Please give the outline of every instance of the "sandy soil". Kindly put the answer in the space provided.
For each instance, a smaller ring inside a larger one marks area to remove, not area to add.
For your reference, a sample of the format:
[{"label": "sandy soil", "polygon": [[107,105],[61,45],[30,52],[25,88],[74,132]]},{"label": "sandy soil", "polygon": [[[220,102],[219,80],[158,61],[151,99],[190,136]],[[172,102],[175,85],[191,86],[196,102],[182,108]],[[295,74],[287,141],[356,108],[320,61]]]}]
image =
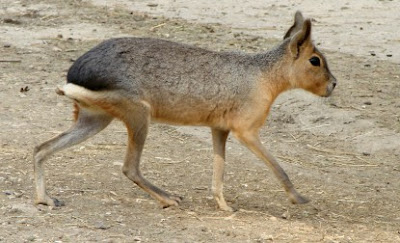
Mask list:
[{"label": "sandy soil", "polygon": [[[70,101],[55,94],[54,88],[64,83],[67,70],[74,60],[94,45],[107,38],[119,36],[151,36],[187,43],[215,50],[239,50],[247,52],[262,51],[275,45],[290,25],[296,1],[266,7],[277,11],[263,16],[267,24],[260,20],[253,30],[249,23],[244,26],[234,26],[222,17],[228,15],[234,18],[234,13],[222,14],[220,21],[197,17],[189,18],[167,12],[182,6],[169,5],[163,0],[158,4],[148,1],[139,1],[142,7],[133,8],[114,1],[75,1],[3,0],[0,5],[0,166],[0,241],[9,242],[314,242],[400,242],[400,97],[400,68],[397,61],[399,41],[397,31],[387,31],[387,25],[398,28],[388,20],[398,20],[398,15],[389,15],[400,5],[394,1],[369,1],[365,6],[337,1],[338,5],[322,7],[320,12],[313,9],[308,14],[315,18],[314,38],[326,54],[332,71],[340,82],[332,98],[322,99],[301,91],[286,92],[276,102],[261,134],[265,144],[279,160],[300,192],[313,201],[305,205],[291,205],[281,187],[267,168],[233,138],[229,138],[225,184],[225,197],[237,211],[233,213],[219,211],[210,195],[212,151],[209,130],[204,128],[178,127],[156,124],[151,127],[143,157],[143,172],[149,180],[171,192],[185,197],[180,207],[161,209],[158,203],[124,177],[120,171],[125,151],[126,133],[121,123],[115,122],[103,132],[89,141],[55,155],[46,164],[48,189],[50,194],[66,202],[66,207],[56,208],[33,205],[33,175],[32,152],[34,146],[67,129],[72,124],[72,107]],[[338,13],[329,9],[339,9],[348,16],[348,21],[338,21]],[[362,21],[363,16],[376,17],[381,26]],[[355,21],[360,23],[358,27],[374,34],[353,33]],[[350,49],[334,47],[335,42],[345,46],[360,47]],[[248,14],[249,21],[256,21],[258,14]],[[337,33],[351,33],[354,37],[347,39]],[[206,12],[217,20],[219,12]],[[378,41],[376,36],[384,36],[388,42]],[[247,9],[236,14],[248,13]],[[197,16],[196,10],[190,16]]]},{"label": "sandy soil", "polygon": [[95,4],[109,8],[120,7],[148,13],[155,16],[164,16],[170,18],[179,18],[200,23],[215,23],[222,24],[236,32],[242,32],[267,38],[281,38],[282,32],[286,31],[287,25],[293,18],[292,13],[299,9],[314,19],[314,26],[319,30],[313,33],[316,41],[326,49],[339,52],[366,57],[372,52],[381,59],[400,63],[400,56],[398,51],[400,47],[400,38],[397,32],[400,19],[398,12],[400,2],[389,0],[361,0],[357,1],[339,0],[332,1],[298,0],[252,0],[243,0],[239,1],[225,0],[212,1],[208,0],[193,1],[179,0],[161,0],[155,1],[143,0],[139,1],[121,0],[90,0]]}]

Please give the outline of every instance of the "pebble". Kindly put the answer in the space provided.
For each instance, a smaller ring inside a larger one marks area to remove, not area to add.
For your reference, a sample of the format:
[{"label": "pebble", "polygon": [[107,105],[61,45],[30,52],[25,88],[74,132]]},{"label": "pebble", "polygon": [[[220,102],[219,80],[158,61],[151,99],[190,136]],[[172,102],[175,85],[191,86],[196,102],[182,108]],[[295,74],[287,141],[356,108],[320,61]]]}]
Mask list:
[{"label": "pebble", "polygon": [[8,196],[13,194],[13,191],[5,190],[7,191],[3,191],[4,194]]},{"label": "pebble", "polygon": [[13,214],[20,214],[24,212],[20,209],[18,208],[17,208],[11,208],[8,212],[8,213]]},{"label": "pebble", "polygon": [[277,218],[273,216],[272,215],[269,219],[272,221],[277,221]]},{"label": "pebble", "polygon": [[27,224],[27,219],[22,219],[15,222],[18,224]]},{"label": "pebble", "polygon": [[53,49],[52,50],[57,52],[61,52],[63,50],[57,47],[53,47]]},{"label": "pebble", "polygon": [[35,236],[31,236],[27,238],[27,241],[33,241],[31,242],[35,241],[36,237]]},{"label": "pebble", "polygon": [[18,25],[22,24],[22,22],[21,21],[9,18],[7,18],[2,21],[5,23],[6,23]]},{"label": "pebble", "polygon": [[281,216],[282,219],[289,219],[290,218],[290,214],[287,210],[286,212],[284,212]]},{"label": "pebble", "polygon": [[101,222],[96,223],[95,228],[97,229],[106,230],[112,227],[103,223],[105,222],[99,221]]},{"label": "pebble", "polygon": [[262,240],[267,241],[273,241],[274,240],[272,235],[262,234],[261,237]]}]

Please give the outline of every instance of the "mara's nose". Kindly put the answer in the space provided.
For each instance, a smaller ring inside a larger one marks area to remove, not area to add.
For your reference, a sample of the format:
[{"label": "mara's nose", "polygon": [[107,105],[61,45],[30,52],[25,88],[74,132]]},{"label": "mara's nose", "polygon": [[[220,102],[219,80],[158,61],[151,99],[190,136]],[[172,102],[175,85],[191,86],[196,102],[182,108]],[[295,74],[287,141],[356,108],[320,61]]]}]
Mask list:
[{"label": "mara's nose", "polygon": [[337,84],[337,79],[332,75],[331,74],[331,79],[333,89],[332,87],[333,90],[336,86]]}]

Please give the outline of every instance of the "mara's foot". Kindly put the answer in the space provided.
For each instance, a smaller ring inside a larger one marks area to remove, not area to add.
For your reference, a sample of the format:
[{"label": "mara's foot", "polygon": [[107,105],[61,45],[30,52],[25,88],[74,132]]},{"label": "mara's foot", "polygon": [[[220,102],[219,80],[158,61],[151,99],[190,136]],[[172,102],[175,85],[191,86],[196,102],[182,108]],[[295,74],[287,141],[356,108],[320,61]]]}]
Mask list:
[{"label": "mara's foot", "polygon": [[163,198],[160,202],[163,208],[167,208],[171,206],[178,206],[183,199],[182,197],[178,196],[174,196],[170,195],[172,196],[164,197]]},{"label": "mara's foot", "polygon": [[35,203],[36,205],[40,204],[54,207],[58,207],[65,206],[65,204],[64,202],[59,200],[55,198],[51,198],[47,196],[46,196],[42,198],[37,198],[35,201]]}]

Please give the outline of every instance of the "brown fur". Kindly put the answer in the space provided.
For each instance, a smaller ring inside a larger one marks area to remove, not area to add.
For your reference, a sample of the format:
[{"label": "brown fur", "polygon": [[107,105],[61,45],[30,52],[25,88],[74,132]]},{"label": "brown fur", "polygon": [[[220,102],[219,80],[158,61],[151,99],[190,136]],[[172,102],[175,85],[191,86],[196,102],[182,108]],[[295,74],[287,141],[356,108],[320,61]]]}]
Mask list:
[{"label": "brown fur", "polygon": [[156,39],[124,38],[106,41],[85,54],[75,62],[68,73],[68,83],[56,92],[74,100],[74,110],[75,124],[71,129],[37,147],[34,154],[36,190],[36,203],[51,205],[61,205],[59,201],[48,196],[45,190],[43,162],[47,157],[55,152],[79,143],[101,131],[115,118],[121,120],[128,129],[128,148],[122,171],[131,180],[157,200],[165,207],[178,204],[182,198],[169,194],[150,183],[140,174],[140,159],[150,123],[152,121],[183,125],[197,125],[210,127],[212,132],[214,156],[212,187],[213,193],[219,207],[224,210],[232,210],[226,203],[222,193],[225,155],[225,144],[230,131],[243,144],[268,165],[282,185],[293,203],[304,203],[308,201],[297,192],[284,171],[273,156],[263,147],[258,134],[268,115],[272,102],[284,91],[296,88],[301,88],[320,96],[326,97],[331,94],[336,84],[336,80],[330,72],[325,57],[314,46],[311,39],[311,21],[302,17],[301,13],[297,11],[294,25],[288,30],[282,43],[268,52],[256,54],[214,52],[199,48]]},{"label": "brown fur", "polygon": [[78,119],[79,115],[79,105],[76,103],[74,103],[74,109],[73,114],[75,123]]}]

